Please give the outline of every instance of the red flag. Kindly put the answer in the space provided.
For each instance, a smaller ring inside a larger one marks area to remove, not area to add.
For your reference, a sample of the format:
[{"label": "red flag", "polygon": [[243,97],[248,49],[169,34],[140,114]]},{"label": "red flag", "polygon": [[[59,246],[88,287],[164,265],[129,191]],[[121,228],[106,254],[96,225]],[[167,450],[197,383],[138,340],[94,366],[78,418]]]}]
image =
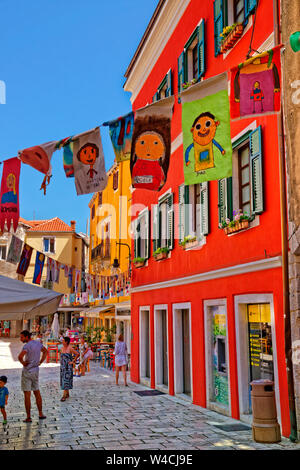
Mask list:
[{"label": "red flag", "polygon": [[3,170],[1,186],[0,197],[0,228],[3,233],[4,229],[5,222],[6,220],[8,232],[10,229],[12,219],[15,232],[17,229],[19,217],[19,182],[21,162],[17,157],[10,159],[3,162]]}]

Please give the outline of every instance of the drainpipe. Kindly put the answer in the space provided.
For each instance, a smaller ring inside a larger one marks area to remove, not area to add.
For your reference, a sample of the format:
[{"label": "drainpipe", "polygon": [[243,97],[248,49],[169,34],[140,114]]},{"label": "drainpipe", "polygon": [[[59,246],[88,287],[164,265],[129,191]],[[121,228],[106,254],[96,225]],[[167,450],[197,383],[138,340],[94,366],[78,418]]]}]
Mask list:
[{"label": "drainpipe", "polygon": [[[279,152],[279,162],[280,166],[279,170],[280,182],[280,199],[281,221],[282,258],[283,295],[284,321],[285,345],[285,356],[288,386],[289,407],[291,432],[289,438],[294,443],[297,439],[297,427],[295,405],[294,383],[293,372],[292,353],[291,330],[290,308],[289,295],[289,277],[288,254],[288,231],[287,208],[286,170],[285,145],[284,135],[283,112],[284,101],[283,100],[283,90],[281,90],[281,110],[278,116]],[[274,24],[275,45],[280,45],[280,30],[278,0],[273,0]],[[284,68],[282,66],[282,74]],[[283,60],[283,53],[281,57]]]}]

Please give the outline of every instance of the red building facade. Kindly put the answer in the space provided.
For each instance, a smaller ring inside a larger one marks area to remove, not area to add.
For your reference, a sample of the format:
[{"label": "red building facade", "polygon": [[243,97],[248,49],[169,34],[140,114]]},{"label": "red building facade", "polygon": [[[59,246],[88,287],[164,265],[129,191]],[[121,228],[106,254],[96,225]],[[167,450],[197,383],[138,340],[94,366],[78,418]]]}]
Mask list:
[{"label": "red building facade", "polygon": [[[159,193],[135,188],[132,194],[133,222],[135,237],[132,248],[135,258],[145,259],[143,267],[133,268],[131,305],[132,311],[131,379],[185,398],[196,404],[246,422],[251,422],[250,381],[264,377],[274,380],[278,418],[284,435],[289,436],[288,386],[285,367],[279,179],[279,142],[276,115],[253,116],[230,123],[233,149],[233,178],[184,187],[181,105],[178,95],[184,82],[204,80],[219,74],[244,61],[248,52],[254,25],[252,49],[261,52],[275,47],[273,0],[261,0],[257,8],[255,0],[220,0],[201,2],[197,0],[161,0],[126,73],[125,91],[130,91],[133,111],[166,96],[175,95],[175,101],[171,128],[172,150],[167,181]],[[227,234],[219,225],[226,218],[231,220],[239,209],[252,215],[248,228]],[[221,52],[220,35],[224,27],[241,22],[244,31],[228,51]],[[160,247],[168,247],[168,256],[158,261],[152,254]],[[182,245],[185,236],[191,236],[193,243]]]}]

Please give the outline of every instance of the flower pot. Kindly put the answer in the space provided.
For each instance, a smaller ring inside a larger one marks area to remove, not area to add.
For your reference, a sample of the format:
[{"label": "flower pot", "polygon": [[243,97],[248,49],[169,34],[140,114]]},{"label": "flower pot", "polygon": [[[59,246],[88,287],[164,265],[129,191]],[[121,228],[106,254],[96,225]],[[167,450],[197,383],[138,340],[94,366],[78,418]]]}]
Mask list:
[{"label": "flower pot", "polygon": [[166,259],[168,257],[168,253],[164,252],[160,253],[159,253],[155,255],[154,256],[156,261],[163,260],[161,259]]},{"label": "flower pot", "polygon": [[249,227],[249,220],[242,220],[241,223],[242,229],[245,229]]},{"label": "flower pot", "polygon": [[191,241],[186,243],[185,244],[183,247],[185,250],[193,247],[198,245],[198,241],[197,240],[193,240],[195,241]]},{"label": "flower pot", "polygon": [[221,46],[221,52],[225,52],[233,47],[234,45],[241,36],[242,36],[243,32],[243,25],[237,25],[233,31],[225,38]]},{"label": "flower pot", "polygon": [[140,268],[144,266],[145,265],[145,261],[141,262],[135,262],[134,264],[135,268]]}]

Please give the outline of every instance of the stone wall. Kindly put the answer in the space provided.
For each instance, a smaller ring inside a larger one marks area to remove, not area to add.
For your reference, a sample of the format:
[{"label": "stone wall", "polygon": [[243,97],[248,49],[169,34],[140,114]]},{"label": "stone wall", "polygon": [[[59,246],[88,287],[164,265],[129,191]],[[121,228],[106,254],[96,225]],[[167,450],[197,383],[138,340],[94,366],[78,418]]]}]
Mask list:
[{"label": "stone wall", "polygon": [[282,43],[286,46],[282,56],[283,60],[283,84],[284,118],[286,153],[286,162],[288,197],[289,239],[289,269],[290,303],[293,356],[294,381],[298,436],[300,439],[300,52],[294,53],[290,46],[289,39],[292,33],[300,30],[300,0],[281,0],[281,23]]}]

